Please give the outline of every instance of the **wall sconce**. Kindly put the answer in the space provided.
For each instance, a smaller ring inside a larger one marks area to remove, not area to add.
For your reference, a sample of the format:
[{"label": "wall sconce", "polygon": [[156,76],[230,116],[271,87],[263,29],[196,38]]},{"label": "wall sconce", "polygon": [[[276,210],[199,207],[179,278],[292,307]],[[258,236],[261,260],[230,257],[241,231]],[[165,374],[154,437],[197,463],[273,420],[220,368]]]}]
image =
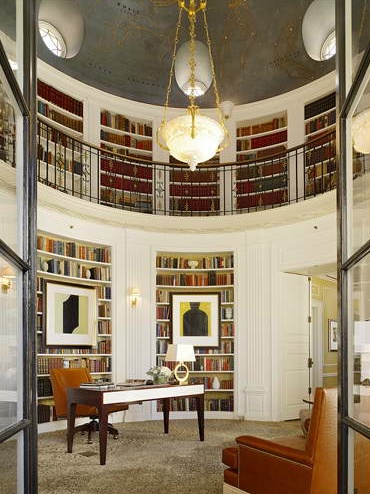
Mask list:
[{"label": "wall sconce", "polygon": [[133,288],[129,296],[131,307],[137,307],[139,300],[140,302],[141,297],[140,290],[136,288]]},{"label": "wall sconce", "polygon": [[14,270],[9,266],[6,267],[0,270],[0,280],[1,288],[3,293],[8,293],[9,290],[11,286],[11,279],[16,278]]}]

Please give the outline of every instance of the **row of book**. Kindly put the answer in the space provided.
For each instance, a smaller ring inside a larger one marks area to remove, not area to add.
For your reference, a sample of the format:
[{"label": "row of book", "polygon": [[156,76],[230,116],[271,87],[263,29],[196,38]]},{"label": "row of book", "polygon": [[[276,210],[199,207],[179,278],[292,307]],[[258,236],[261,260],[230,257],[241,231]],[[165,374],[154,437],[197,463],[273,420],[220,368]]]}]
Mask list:
[{"label": "row of book", "polygon": [[37,379],[37,393],[38,397],[48,397],[52,395],[53,394],[52,389],[51,382],[49,378],[41,377]]},{"label": "row of book", "polygon": [[98,340],[96,347],[82,348],[71,348],[67,347],[63,348],[55,348],[49,347],[44,344],[39,345],[38,349],[38,353],[53,355],[91,355],[106,354],[110,354],[112,349],[111,344],[111,340],[110,338],[106,340]]},{"label": "row of book", "polygon": [[[81,162],[68,158],[67,156],[55,154],[51,150],[44,149],[43,145],[38,144],[37,155],[38,160],[53,166],[58,170],[50,172],[46,171],[48,174],[55,176],[56,173],[62,172],[63,174],[66,172],[78,175],[82,175],[83,170],[83,166]],[[42,172],[39,170],[39,174]]]},{"label": "row of book", "polygon": [[261,178],[254,180],[249,181],[237,182],[235,190],[237,195],[244,194],[249,194],[262,191],[278,189],[282,188],[287,186],[288,179],[286,174],[283,175],[273,176]]},{"label": "row of book", "polygon": [[272,148],[262,149],[261,149],[257,151],[250,151],[249,153],[243,154],[238,154],[237,156],[237,160],[238,162],[245,161],[254,161],[261,158],[269,158],[274,155],[276,154],[283,153],[286,151],[286,146],[285,144],[281,144]]},{"label": "row of book", "polygon": [[114,159],[111,159],[103,155],[100,160],[101,170],[109,173],[115,175],[124,175],[135,178],[144,179],[151,181],[153,176],[153,171],[152,167],[147,164],[139,164],[131,162],[118,161]]},{"label": "row of book", "polygon": [[215,271],[211,271],[207,273],[186,273],[164,274],[156,274],[156,284],[166,286],[206,286],[229,285],[233,285],[234,281],[234,275],[232,272],[224,273],[220,273]]},{"label": "row of book", "polygon": [[37,94],[42,98],[74,114],[83,117],[83,103],[70,96],[67,95],[38,79],[37,84]]},{"label": "row of book", "polygon": [[101,113],[101,125],[128,132],[148,136],[152,136],[152,126],[148,124],[133,121],[126,117],[122,115],[118,114],[114,114],[104,109]]},{"label": "row of book", "polygon": [[117,189],[122,191],[152,195],[152,181],[140,180],[135,177],[129,178],[125,178],[122,176],[113,175],[109,173],[101,173],[100,180],[100,184],[107,187]]},{"label": "row of book", "polygon": [[[203,384],[205,389],[214,389],[213,386],[214,377],[205,377],[199,378],[191,377],[189,380],[189,384]],[[234,385],[233,380],[234,379],[224,379],[220,378],[219,380],[220,384],[220,388],[218,389],[226,389],[233,390]],[[214,390],[217,391],[217,389]]]},{"label": "row of book", "polygon": [[308,166],[313,165],[321,161],[335,158],[336,154],[335,145],[330,144],[326,146],[321,146],[314,149],[309,149],[305,154],[305,165]]},{"label": "row of book", "polygon": [[121,191],[115,189],[107,188],[106,189],[102,188],[100,191],[100,203],[119,205],[128,209],[141,212],[150,213],[152,209],[152,195],[146,195],[138,196],[138,194],[134,192],[130,193]]},{"label": "row of book", "polygon": [[305,121],[306,120],[320,114],[328,111],[336,107],[336,93],[334,92],[324,97],[305,105],[304,114]]},{"label": "row of book", "polygon": [[45,272],[67,276],[77,277],[83,279],[87,279],[103,281],[111,281],[111,269],[103,267],[90,267],[86,265],[83,265],[76,261],[53,259],[48,260],[41,257],[40,260],[40,268]]},{"label": "row of book", "polygon": [[236,180],[245,180],[267,176],[278,175],[276,174],[286,173],[287,168],[287,164],[286,160],[280,160],[271,163],[251,164],[242,166],[236,170]]},{"label": "row of book", "polygon": [[55,143],[56,146],[60,146],[64,148],[63,153],[67,151],[75,154],[81,154],[83,150],[83,145],[78,141],[57,130],[50,127],[45,126],[42,122],[38,121],[38,131],[39,141],[41,137],[46,140],[50,143],[51,142]]},{"label": "row of book", "polygon": [[288,197],[288,193],[286,188],[282,189],[268,192],[263,192],[252,195],[242,195],[237,198],[236,207],[239,209],[247,209],[254,208],[252,209],[264,208],[270,206],[279,204],[279,205],[287,203]]},{"label": "row of book", "polygon": [[161,255],[157,256],[156,261],[156,268],[182,269],[188,269],[193,268],[192,262],[193,264],[194,260],[198,264],[193,269],[216,269],[233,268],[233,255],[223,255],[207,256],[196,258],[181,257],[177,257]]},{"label": "row of book", "polygon": [[78,368],[83,367],[88,368],[90,372],[97,372],[102,373],[111,372],[111,357],[101,357],[97,359],[93,358],[69,358],[49,357],[39,356],[37,359],[37,373],[41,375],[49,374],[51,369],[58,368]]},{"label": "row of book", "polygon": [[221,336],[224,337],[234,337],[234,329],[235,331],[234,323],[232,322],[222,322],[221,325]]},{"label": "row of book", "polygon": [[[232,396],[225,398],[211,398],[205,397],[204,404],[205,411],[223,411],[232,412],[234,408],[233,400]],[[196,398],[183,398],[181,399],[174,399],[170,400],[170,411],[175,412],[181,412],[196,411],[197,407]],[[162,407],[159,402],[157,406],[157,411],[160,412],[162,411]]]},{"label": "row of book", "polygon": [[51,408],[49,405],[39,404],[38,403],[37,411],[38,423],[44,423],[49,422],[51,421],[51,417],[52,411],[51,413]]},{"label": "row of book", "polygon": [[252,139],[238,140],[237,143],[237,151],[242,151],[261,148],[281,143],[287,141],[287,129],[282,131],[260,137],[250,138]]},{"label": "row of book", "polygon": [[306,123],[305,128],[306,135],[307,134],[320,130],[336,123],[336,110],[334,109],[327,114],[316,118]]},{"label": "row of book", "polygon": [[199,170],[191,171],[187,169],[186,171],[174,170],[170,171],[170,176],[169,178],[170,182],[177,183],[175,182],[184,183],[182,182],[189,183],[198,184],[205,183],[207,184],[217,182],[219,181],[219,173],[217,169],[213,170]]},{"label": "row of book", "polygon": [[39,235],[37,238],[37,249],[40,250],[82,260],[111,263],[111,249],[108,247],[103,247],[87,246],[82,243],[59,240]]},{"label": "row of book", "polygon": [[169,337],[170,334],[169,325],[168,323],[158,322],[156,324],[156,336],[159,337],[165,338]]},{"label": "row of book", "polygon": [[218,185],[202,185],[186,184],[182,185],[176,184],[170,184],[170,195],[174,196],[187,197],[211,197],[219,195],[219,190]]},{"label": "row of book", "polygon": [[237,137],[241,137],[258,134],[275,130],[287,126],[287,121],[285,116],[279,118],[275,118],[270,121],[264,122],[259,124],[243,126],[237,128]]},{"label": "row of book", "polygon": [[146,152],[142,154],[138,153],[134,153],[132,150],[138,148],[130,148],[116,147],[112,145],[108,145],[105,143],[101,142],[100,147],[102,150],[106,150],[116,154],[122,156],[123,160],[126,157],[128,161],[130,158],[134,158],[141,161],[142,160],[150,160],[151,158],[151,154]]},{"label": "row of book", "polygon": [[98,304],[98,317],[111,317],[111,304],[109,303]]},{"label": "row of book", "polygon": [[319,177],[310,181],[307,181],[305,187],[305,192],[306,196],[321,194],[328,191],[335,189],[336,185],[337,177],[335,172],[334,172],[327,175]]},{"label": "row of book", "polygon": [[112,334],[112,324],[110,320],[98,320],[98,334],[101,335],[108,334]]},{"label": "row of book", "polygon": [[171,310],[170,306],[157,306],[156,309],[156,319],[160,319],[169,320],[171,315]]},{"label": "row of book", "polygon": [[186,198],[170,197],[170,209],[174,211],[182,211],[192,213],[196,211],[202,212],[206,211],[211,212],[218,212],[220,208],[220,202],[219,198]]},{"label": "row of book", "polygon": [[51,119],[56,122],[64,126],[81,133],[83,132],[83,124],[82,120],[77,120],[73,118],[63,114],[55,110],[50,108],[48,104],[43,102],[39,100],[38,103],[38,112],[44,116]]},{"label": "row of book", "polygon": [[[169,293],[171,293],[167,290],[163,290],[157,289],[156,292],[156,302],[159,303],[169,303]],[[233,290],[222,290],[220,291],[221,303],[233,303],[234,299]],[[230,266],[226,265],[225,268],[233,267],[231,266]],[[166,268],[169,266],[161,266],[160,267]],[[206,269],[211,269],[208,265]],[[204,269],[199,267],[195,269]],[[171,268],[171,269],[175,269],[176,268]],[[186,269],[188,268],[184,268],[182,269]],[[218,268],[213,268],[216,269]]]},{"label": "row of book", "polygon": [[96,288],[97,294],[97,298],[105,300],[111,300],[111,286],[107,285],[103,286],[97,286]]},{"label": "row of book", "polygon": [[311,180],[315,179],[318,177],[325,175],[334,173],[336,170],[336,161],[337,160],[333,159],[329,161],[328,161],[308,167],[306,167],[306,179]]},{"label": "row of book", "polygon": [[152,141],[149,139],[138,139],[129,135],[122,135],[114,133],[101,130],[100,136],[101,140],[107,141],[116,144],[133,148],[147,150],[152,150]]}]

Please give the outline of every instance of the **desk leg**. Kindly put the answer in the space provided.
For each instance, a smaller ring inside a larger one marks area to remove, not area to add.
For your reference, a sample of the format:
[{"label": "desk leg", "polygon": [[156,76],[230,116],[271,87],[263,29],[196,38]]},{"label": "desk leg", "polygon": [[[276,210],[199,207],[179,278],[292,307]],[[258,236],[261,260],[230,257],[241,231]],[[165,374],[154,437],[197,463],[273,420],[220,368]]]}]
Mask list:
[{"label": "desk leg", "polygon": [[107,437],[108,423],[108,414],[105,407],[98,407],[99,417],[99,436],[100,458],[100,464],[105,466],[106,460]]},{"label": "desk leg", "polygon": [[76,403],[70,403],[68,407],[67,428],[67,451],[68,453],[72,453],[73,446],[73,442],[75,423],[75,419]]},{"label": "desk leg", "polygon": [[196,396],[197,412],[198,421],[199,435],[200,441],[204,441],[204,395],[199,395],[201,396]]},{"label": "desk leg", "polygon": [[163,418],[164,420],[164,433],[167,434],[168,434],[169,430],[169,414],[170,402],[168,398],[164,398],[165,399],[162,399]]}]

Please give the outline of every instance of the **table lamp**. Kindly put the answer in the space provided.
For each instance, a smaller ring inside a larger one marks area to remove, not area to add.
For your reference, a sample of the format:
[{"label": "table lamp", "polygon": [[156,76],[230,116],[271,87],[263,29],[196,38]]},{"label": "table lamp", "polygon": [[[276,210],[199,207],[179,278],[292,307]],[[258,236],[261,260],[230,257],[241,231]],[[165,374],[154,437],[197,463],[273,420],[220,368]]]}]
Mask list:
[{"label": "table lamp", "polygon": [[[174,375],[180,385],[187,384],[189,375],[189,371],[188,367],[183,362],[193,362],[196,360],[195,357],[193,345],[187,344],[169,344],[165,360],[166,361],[178,362],[174,370]],[[178,374],[179,370],[180,372],[185,372],[185,375],[179,376]],[[182,371],[179,369],[182,368]]]}]

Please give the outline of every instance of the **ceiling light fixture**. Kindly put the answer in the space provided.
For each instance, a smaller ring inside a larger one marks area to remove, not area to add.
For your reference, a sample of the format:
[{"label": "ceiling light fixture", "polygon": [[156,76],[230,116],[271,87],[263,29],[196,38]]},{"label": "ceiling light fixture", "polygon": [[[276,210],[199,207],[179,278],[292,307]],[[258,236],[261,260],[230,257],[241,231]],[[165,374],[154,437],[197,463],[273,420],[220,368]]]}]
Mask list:
[{"label": "ceiling light fixture", "polygon": [[353,146],[356,151],[363,154],[370,154],[370,107],[360,112],[355,115],[352,120],[352,134]]},{"label": "ceiling light fixture", "polygon": [[[168,151],[176,159],[189,165],[190,170],[194,171],[197,165],[210,159],[219,151],[225,148],[228,144],[229,136],[224,124],[224,120],[220,106],[220,101],[217,86],[206,15],[207,0],[178,0],[179,12],[168,84],[162,121],[157,132],[157,141],[160,147]],[[167,121],[167,113],[176,59],[177,47],[183,10],[188,13],[190,39],[189,44],[190,55],[188,64],[190,69],[189,84],[187,90],[189,101],[186,114]],[[198,12],[202,12],[210,65],[212,74],[212,79],[218,116],[218,121],[200,114],[199,108],[195,103],[195,99],[198,94],[196,83],[196,21]]]}]

